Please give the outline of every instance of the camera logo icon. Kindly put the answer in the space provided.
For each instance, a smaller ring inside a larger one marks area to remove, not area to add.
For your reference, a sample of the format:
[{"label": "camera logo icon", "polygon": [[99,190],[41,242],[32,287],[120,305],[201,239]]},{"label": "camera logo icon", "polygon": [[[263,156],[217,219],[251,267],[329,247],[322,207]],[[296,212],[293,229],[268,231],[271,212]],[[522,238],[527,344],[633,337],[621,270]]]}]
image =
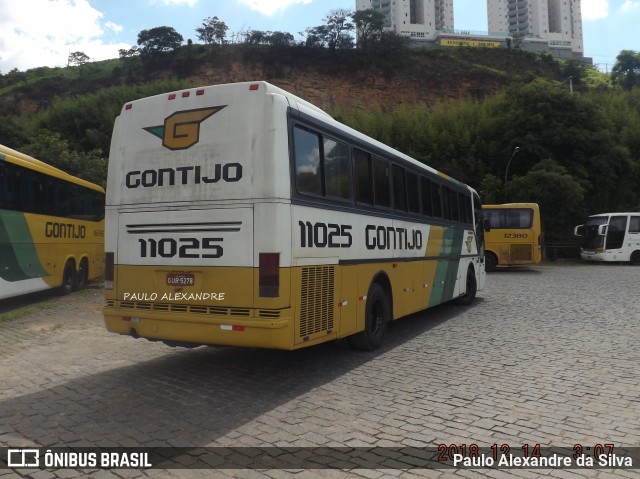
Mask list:
[{"label": "camera logo icon", "polygon": [[18,468],[39,467],[39,457],[40,453],[39,449],[8,449],[7,462],[7,466],[10,468]]}]

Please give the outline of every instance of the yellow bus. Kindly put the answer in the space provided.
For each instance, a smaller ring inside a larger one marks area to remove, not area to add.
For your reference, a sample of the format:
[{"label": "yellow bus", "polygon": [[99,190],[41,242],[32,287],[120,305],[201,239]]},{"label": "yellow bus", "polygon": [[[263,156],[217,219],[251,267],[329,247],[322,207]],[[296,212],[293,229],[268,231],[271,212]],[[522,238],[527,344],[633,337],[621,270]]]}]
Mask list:
[{"label": "yellow bus", "polygon": [[64,293],[83,288],[87,281],[103,274],[104,266],[104,188],[72,176],[45,163],[0,144],[0,299],[57,287]]},{"label": "yellow bus", "polygon": [[509,204],[483,205],[483,212],[485,222],[489,228],[485,234],[485,268],[487,272],[494,271],[497,266],[504,266],[534,264],[540,263],[542,259],[542,231],[539,207],[536,203],[511,203]]},{"label": "yellow bus", "polygon": [[225,345],[289,350],[347,337],[356,348],[370,350],[381,345],[389,321],[453,299],[470,304],[485,282],[479,197],[473,189],[338,122],[317,107],[264,81],[194,88],[126,103],[114,125],[107,184],[105,255],[106,304],[103,310],[106,327],[111,332],[165,342],[169,345]]}]

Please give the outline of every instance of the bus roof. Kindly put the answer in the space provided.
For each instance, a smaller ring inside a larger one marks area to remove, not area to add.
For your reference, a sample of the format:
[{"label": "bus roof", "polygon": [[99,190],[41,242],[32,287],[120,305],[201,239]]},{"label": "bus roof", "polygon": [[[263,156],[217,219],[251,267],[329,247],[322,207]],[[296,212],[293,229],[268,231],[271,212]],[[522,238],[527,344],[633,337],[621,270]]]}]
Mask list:
[{"label": "bus roof", "polygon": [[587,216],[590,218],[595,217],[606,217],[616,215],[640,215],[640,212],[613,212],[609,213],[603,213],[591,215]]},{"label": "bus roof", "polygon": [[19,166],[28,168],[50,176],[52,176],[85,187],[103,192],[105,191],[101,186],[82,179],[78,178],[42,161],[1,144],[0,145],[0,160],[8,161]]}]

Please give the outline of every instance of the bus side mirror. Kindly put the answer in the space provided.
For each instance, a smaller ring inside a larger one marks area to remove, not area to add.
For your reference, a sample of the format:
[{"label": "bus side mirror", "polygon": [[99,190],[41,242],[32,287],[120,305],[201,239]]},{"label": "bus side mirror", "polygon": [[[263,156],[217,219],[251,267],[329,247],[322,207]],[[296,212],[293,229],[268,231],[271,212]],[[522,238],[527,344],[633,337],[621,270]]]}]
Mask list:
[{"label": "bus side mirror", "polygon": [[598,228],[598,235],[605,236],[606,236],[608,228],[608,225],[599,225]]},{"label": "bus side mirror", "polygon": [[491,231],[491,227],[490,222],[488,218],[484,218],[482,221],[484,231],[486,232],[490,232]]},{"label": "bus side mirror", "polygon": [[579,225],[575,227],[574,231],[574,235],[580,237],[584,236],[585,234],[585,226],[583,225]]}]

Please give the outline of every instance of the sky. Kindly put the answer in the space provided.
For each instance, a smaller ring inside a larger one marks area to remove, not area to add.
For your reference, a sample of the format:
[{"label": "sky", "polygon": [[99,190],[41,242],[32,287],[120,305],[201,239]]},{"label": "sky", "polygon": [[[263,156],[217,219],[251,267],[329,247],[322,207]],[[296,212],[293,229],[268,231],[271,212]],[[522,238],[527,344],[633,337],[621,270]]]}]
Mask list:
[{"label": "sky", "polygon": [[[136,45],[138,32],[160,26],[171,26],[184,37],[185,42],[190,39],[199,44],[195,31],[206,18],[216,16],[229,27],[227,40],[250,30],[281,31],[292,33],[297,41],[303,38],[297,34],[307,28],[323,24],[324,17],[331,11],[338,8],[355,9],[355,0],[0,0],[0,73],[5,74],[15,68],[21,71],[42,66],[66,66],[70,52],[83,52],[93,61],[118,58],[120,49]],[[591,57],[601,71],[610,71],[619,52],[624,49],[640,51],[640,36],[636,33],[640,22],[640,0],[582,0],[582,8],[585,56]],[[456,29],[487,31],[486,0],[454,0],[454,21]]]}]

